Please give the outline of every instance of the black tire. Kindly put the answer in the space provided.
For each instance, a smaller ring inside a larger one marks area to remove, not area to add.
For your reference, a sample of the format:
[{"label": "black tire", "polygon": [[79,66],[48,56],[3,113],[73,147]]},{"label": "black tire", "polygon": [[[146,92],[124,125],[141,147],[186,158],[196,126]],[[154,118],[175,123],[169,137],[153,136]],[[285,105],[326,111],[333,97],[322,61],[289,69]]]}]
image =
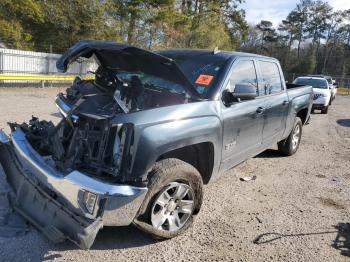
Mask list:
[{"label": "black tire", "polygon": [[[302,133],[302,122],[300,118],[298,117],[296,117],[293,128],[291,132],[288,137],[284,140],[280,141],[278,144],[278,150],[282,153],[288,156],[290,156],[296,153],[299,147],[301,139]],[[298,125],[299,129],[299,137],[297,145],[295,146],[293,142],[293,135],[295,132],[297,128]]]},{"label": "black tire", "polygon": [[323,114],[327,114],[328,112],[328,110],[329,106],[326,106],[325,108],[321,110],[322,115]]},{"label": "black tire", "polygon": [[[200,173],[192,165],[177,159],[171,158],[157,162],[150,174],[149,180],[148,191],[141,207],[133,224],[143,231],[149,234],[156,239],[167,239],[175,237],[183,233],[192,225],[194,216],[199,212],[202,203],[203,195],[203,182]],[[191,188],[194,194],[194,205],[193,212],[190,217],[180,229],[176,231],[159,230],[152,226],[151,217],[152,207],[156,198],[165,187],[173,182],[180,182],[186,184]]]}]

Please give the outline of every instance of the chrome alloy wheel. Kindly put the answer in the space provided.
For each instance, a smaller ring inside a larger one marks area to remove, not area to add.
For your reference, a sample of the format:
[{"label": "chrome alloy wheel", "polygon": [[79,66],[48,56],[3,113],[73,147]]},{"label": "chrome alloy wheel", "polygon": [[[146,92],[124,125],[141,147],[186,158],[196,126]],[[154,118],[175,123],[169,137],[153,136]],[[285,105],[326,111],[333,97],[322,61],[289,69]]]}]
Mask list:
[{"label": "chrome alloy wheel", "polygon": [[177,182],[173,182],[168,185],[158,194],[152,207],[151,214],[151,222],[154,228],[159,230],[172,231],[176,231],[182,228],[191,216],[193,212],[194,206],[194,193],[192,189],[187,185],[183,183]]},{"label": "chrome alloy wheel", "polygon": [[301,133],[300,126],[298,125],[296,125],[293,131],[292,138],[292,145],[294,151],[297,147],[299,143]]}]

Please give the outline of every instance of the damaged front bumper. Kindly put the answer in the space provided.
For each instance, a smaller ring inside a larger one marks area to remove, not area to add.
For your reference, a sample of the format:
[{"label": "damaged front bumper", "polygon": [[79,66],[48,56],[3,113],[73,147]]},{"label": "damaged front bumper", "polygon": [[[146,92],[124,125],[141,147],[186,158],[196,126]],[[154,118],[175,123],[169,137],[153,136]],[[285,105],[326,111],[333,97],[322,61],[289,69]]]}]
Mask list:
[{"label": "damaged front bumper", "polygon": [[21,129],[17,128],[9,137],[0,129],[0,161],[5,172],[6,178],[15,193],[12,201],[13,207],[22,215],[54,242],[59,242],[69,239],[83,249],[87,249],[91,247],[98,232],[103,226],[124,226],[132,223],[142,203],[148,188],[111,184],[95,179],[75,170],[67,174],[62,173],[55,169],[50,160],[39,155],[30,145]]}]

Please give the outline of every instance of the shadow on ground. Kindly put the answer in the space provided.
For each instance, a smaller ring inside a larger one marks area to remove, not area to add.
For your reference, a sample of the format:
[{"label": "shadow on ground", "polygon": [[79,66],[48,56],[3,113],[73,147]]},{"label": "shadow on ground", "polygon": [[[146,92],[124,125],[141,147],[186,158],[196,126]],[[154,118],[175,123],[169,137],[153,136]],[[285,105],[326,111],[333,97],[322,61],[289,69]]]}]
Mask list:
[{"label": "shadow on ground", "polygon": [[345,256],[350,257],[350,223],[340,223],[334,227],[338,230],[337,235],[332,245],[332,246],[340,251],[343,256]]},{"label": "shadow on ground", "polygon": [[[21,261],[25,260],[32,261],[52,261],[60,258],[64,260],[65,256],[63,253],[70,251],[88,253],[89,251],[82,250],[73,243],[68,240],[62,243],[56,244],[50,242],[39,232],[33,228],[30,228],[30,232],[26,235],[19,238],[3,239],[7,242],[1,247],[5,250],[3,254],[9,259],[5,261]],[[140,247],[154,244],[156,241],[146,235],[133,226],[126,227],[107,227],[99,232],[94,244],[91,248],[90,251],[99,250],[123,250],[136,247]],[[16,254],[17,250],[21,250],[20,254]]]},{"label": "shadow on ground", "polygon": [[[69,241],[58,244],[54,244],[50,242],[39,232],[31,226],[26,226],[27,223],[23,221],[19,215],[14,214],[9,217],[6,212],[8,204],[7,197],[8,186],[5,179],[4,173],[0,164],[0,254],[6,257],[8,261],[21,261],[25,260],[32,261],[45,261],[54,260],[62,257],[61,252],[72,250],[79,250],[79,247]],[[102,250],[125,249],[144,246],[153,244],[158,242],[133,226],[125,227],[105,227],[99,232],[91,250]],[[6,219],[4,218],[8,218],[8,224]]]},{"label": "shadow on ground", "polygon": [[254,244],[260,245],[270,243],[278,240],[284,238],[288,238],[299,237],[315,235],[331,234],[337,233],[337,231],[324,231],[322,232],[317,232],[303,233],[291,234],[287,234],[273,233],[275,232],[269,233],[265,233],[260,235],[256,238],[253,241]]},{"label": "shadow on ground", "polygon": [[[91,246],[91,250],[97,250],[120,249],[125,249],[144,246],[153,244],[157,242],[149,236],[144,233],[133,226],[126,226],[124,227],[106,227],[101,230],[98,234],[92,247]],[[80,249],[76,245],[69,241],[64,242],[59,244],[54,245],[57,251],[76,250]]]},{"label": "shadow on ground", "polygon": [[350,119],[339,119],[336,121],[338,125],[345,127],[350,127]]},{"label": "shadow on ground", "polygon": [[283,154],[277,150],[269,149],[265,151],[254,157],[257,158],[282,158],[287,156]]},{"label": "shadow on ground", "polygon": [[308,236],[317,235],[332,234],[336,233],[337,235],[331,246],[340,251],[341,255],[345,256],[350,257],[350,223],[337,223],[339,225],[333,226],[336,230],[325,231],[319,232],[313,232],[303,233],[289,234],[273,233],[275,232],[269,233],[265,233],[260,235],[253,240],[253,243],[259,245],[267,244],[284,238],[294,238]]},{"label": "shadow on ground", "polygon": [[152,238],[148,235],[139,230],[133,226],[128,226],[126,227],[106,227],[101,231],[99,233],[94,244],[91,249],[95,250],[116,249],[126,249],[136,247],[140,247],[150,245],[158,242]]}]

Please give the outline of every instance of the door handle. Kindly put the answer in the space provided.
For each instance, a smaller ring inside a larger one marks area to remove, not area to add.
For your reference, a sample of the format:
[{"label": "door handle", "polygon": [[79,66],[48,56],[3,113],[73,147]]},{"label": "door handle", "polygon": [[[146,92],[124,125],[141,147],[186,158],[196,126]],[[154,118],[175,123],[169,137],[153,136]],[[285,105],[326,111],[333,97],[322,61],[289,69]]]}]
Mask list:
[{"label": "door handle", "polygon": [[262,107],[258,107],[256,110],[257,115],[258,114],[261,114],[266,110]]},{"label": "door handle", "polygon": [[290,101],[284,100],[282,104],[282,105],[286,105],[290,103],[288,102]]}]

